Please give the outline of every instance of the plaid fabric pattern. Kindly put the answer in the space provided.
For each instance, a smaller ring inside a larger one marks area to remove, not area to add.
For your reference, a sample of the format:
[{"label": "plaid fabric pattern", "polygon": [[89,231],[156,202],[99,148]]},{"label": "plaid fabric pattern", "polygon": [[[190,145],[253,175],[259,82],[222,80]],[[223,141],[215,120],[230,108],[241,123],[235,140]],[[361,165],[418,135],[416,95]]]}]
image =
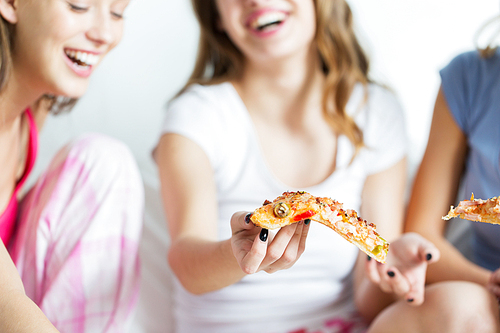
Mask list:
[{"label": "plaid fabric pattern", "polygon": [[16,233],[10,247],[10,252],[22,279],[27,294],[41,309],[60,332],[82,333],[87,332],[125,332],[128,326],[138,298],[140,271],[138,248],[141,235],[144,199],[142,182],[138,169],[128,148],[113,139],[104,136],[91,134],[79,138],[60,150],[47,169],[21,203]]},{"label": "plaid fabric pattern", "polygon": [[324,322],[322,326],[316,328],[312,328],[295,330],[288,333],[365,333],[367,329],[366,323],[362,319],[358,314],[354,313],[346,313],[345,316],[341,316],[330,319]]}]

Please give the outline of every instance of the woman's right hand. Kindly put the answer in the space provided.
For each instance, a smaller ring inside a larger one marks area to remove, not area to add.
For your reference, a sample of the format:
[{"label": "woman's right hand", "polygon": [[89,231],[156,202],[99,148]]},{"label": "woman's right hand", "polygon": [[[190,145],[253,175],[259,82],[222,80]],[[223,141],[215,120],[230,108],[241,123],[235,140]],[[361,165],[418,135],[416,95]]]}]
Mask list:
[{"label": "woman's right hand", "polygon": [[255,226],[250,220],[250,213],[246,212],[238,212],[232,215],[231,222],[232,233],[231,244],[233,253],[241,269],[247,274],[252,274],[262,270],[271,273],[292,267],[304,251],[307,235],[311,224],[302,221],[283,227],[275,234],[274,234],[263,228]]}]

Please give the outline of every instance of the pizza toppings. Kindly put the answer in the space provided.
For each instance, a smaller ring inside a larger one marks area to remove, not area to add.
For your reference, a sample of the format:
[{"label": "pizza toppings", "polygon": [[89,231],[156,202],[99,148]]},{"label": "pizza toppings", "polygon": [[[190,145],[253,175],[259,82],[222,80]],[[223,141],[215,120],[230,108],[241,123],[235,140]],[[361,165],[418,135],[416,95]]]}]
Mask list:
[{"label": "pizza toppings", "polygon": [[500,224],[500,197],[493,197],[486,200],[474,198],[474,194],[472,194],[470,200],[461,201],[455,209],[452,205],[447,215],[443,217],[444,220],[448,220],[455,217],[459,217],[463,219],[480,222],[496,224]]},{"label": "pizza toppings", "polygon": [[257,225],[267,229],[275,229],[304,220],[307,221],[316,221],[329,227],[338,233],[345,239],[359,247],[363,251],[370,256],[381,262],[384,262],[388,251],[389,244],[383,238],[379,236],[373,223],[369,223],[358,216],[354,210],[350,209],[344,210],[342,204],[329,198],[321,197],[316,197],[304,191],[286,192],[271,202],[266,200],[263,206],[255,210],[251,217],[252,222]]},{"label": "pizza toppings", "polygon": [[309,210],[305,212],[297,215],[293,218],[296,222],[309,218],[315,215],[317,213],[312,210]]},{"label": "pizza toppings", "polygon": [[287,217],[290,213],[290,208],[286,203],[280,202],[274,206],[274,214],[279,218],[283,218]]}]

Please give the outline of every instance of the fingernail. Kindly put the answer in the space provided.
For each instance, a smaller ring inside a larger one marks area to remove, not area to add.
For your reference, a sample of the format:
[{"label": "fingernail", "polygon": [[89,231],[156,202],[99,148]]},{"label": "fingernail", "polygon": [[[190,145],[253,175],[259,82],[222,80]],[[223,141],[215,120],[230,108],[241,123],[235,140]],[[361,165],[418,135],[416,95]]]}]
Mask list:
[{"label": "fingernail", "polygon": [[389,277],[394,277],[395,275],[396,274],[392,271],[388,271],[387,273]]},{"label": "fingernail", "polygon": [[268,237],[268,229],[265,229],[263,228],[260,233],[260,239],[262,242],[266,242],[266,241]]},{"label": "fingernail", "polygon": [[245,217],[245,223],[248,224],[251,222],[251,219],[250,219],[253,214],[254,213],[248,213]]},{"label": "fingernail", "polygon": [[367,255],[367,259],[369,262],[372,258],[371,257]]},{"label": "fingernail", "polygon": [[305,225],[309,225],[309,224],[311,221],[311,219],[305,219],[304,222]]},{"label": "fingernail", "polygon": [[427,261],[430,261],[432,258],[432,254],[428,253],[426,256]]},{"label": "fingernail", "polygon": [[408,299],[407,298],[407,302],[411,302],[410,303],[414,301],[414,299],[412,298]]}]

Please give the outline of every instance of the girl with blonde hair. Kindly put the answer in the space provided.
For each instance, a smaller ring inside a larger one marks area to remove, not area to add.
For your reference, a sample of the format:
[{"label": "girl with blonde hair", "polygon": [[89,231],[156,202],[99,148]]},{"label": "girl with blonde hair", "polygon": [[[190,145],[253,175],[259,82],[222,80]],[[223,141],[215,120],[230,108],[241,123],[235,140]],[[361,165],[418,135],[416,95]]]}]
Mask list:
[{"label": "girl with blonde hair", "polygon": [[[402,236],[406,171],[406,142],[402,110],[393,93],[369,80],[369,63],[353,32],[353,19],[348,4],[342,0],[194,0],[193,4],[201,29],[198,58],[192,76],[179,95],[169,103],[156,154],[161,179],[163,200],[171,239],[168,260],[176,279],[176,332],[358,332],[366,330],[370,322],[390,304],[409,311],[424,300],[424,278],[427,264],[438,259],[439,253],[433,245],[414,233]],[[268,199],[273,199],[287,190],[305,190],[316,196],[333,198],[358,211],[363,218],[376,224],[378,232],[391,243],[388,265],[377,264],[336,234],[306,220],[282,228],[276,233],[254,226],[246,215]],[[429,332],[447,324],[427,321],[420,327],[407,327],[402,317],[379,321],[371,332]]]}]

